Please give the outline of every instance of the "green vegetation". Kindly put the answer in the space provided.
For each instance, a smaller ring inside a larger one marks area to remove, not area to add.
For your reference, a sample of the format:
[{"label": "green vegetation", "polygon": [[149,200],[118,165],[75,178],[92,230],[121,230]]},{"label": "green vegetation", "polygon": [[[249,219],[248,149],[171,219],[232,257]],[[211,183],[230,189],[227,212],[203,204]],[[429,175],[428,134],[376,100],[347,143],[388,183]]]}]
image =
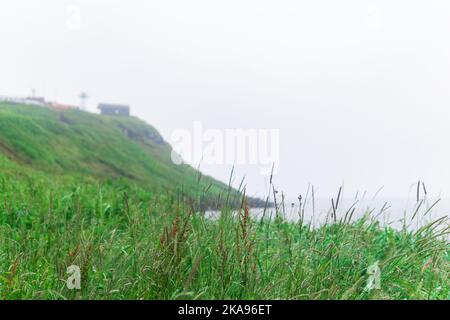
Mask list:
[{"label": "green vegetation", "polygon": [[0,104],[0,152],[13,161],[40,171],[64,176],[93,177],[103,180],[113,180],[122,179],[139,185],[146,189],[164,191],[175,187],[182,188],[185,193],[194,196],[208,187],[211,194],[217,194],[228,186],[208,177],[203,177],[199,185],[199,172],[187,165],[176,166],[171,160],[171,148],[154,128],[137,118],[115,117],[102,116],[74,110],[61,113],[49,109],[32,106]]},{"label": "green vegetation", "polygon": [[[33,109],[33,116],[26,107],[1,106],[0,111],[0,220],[0,299],[304,299],[450,299],[450,261],[448,239],[448,220],[442,219],[413,232],[382,227],[368,217],[357,221],[334,216],[335,223],[314,229],[305,224],[288,222],[281,218],[256,220],[251,217],[245,199],[237,215],[225,207],[217,219],[206,218],[201,209],[203,199],[223,197],[236,192],[207,177],[199,179],[196,171],[189,167],[177,168],[166,161],[171,148],[158,139],[147,139],[150,133],[155,137],[160,136],[139,120],[89,116],[76,112],[65,113],[61,122],[60,114],[41,108]],[[381,289],[366,290],[367,268],[377,262],[381,270]],[[66,287],[67,269],[71,264],[81,267],[81,290],[70,290]],[[187,185],[191,192],[185,192],[176,186]],[[129,124],[126,134],[120,129]]]}]

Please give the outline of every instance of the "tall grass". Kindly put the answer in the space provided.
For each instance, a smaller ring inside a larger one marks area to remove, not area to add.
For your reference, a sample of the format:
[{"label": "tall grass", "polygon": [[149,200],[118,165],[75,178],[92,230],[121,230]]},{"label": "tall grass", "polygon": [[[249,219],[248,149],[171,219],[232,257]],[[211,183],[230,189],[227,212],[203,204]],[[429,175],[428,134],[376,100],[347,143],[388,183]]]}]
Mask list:
[{"label": "tall grass", "polygon": [[[370,216],[354,221],[346,217],[338,217],[335,209],[328,224],[315,228],[305,222],[287,222],[280,213],[274,220],[269,217],[257,220],[250,215],[245,199],[237,213],[225,208],[217,219],[207,218],[198,208],[198,201],[184,198],[182,193],[172,192],[153,194],[139,187],[110,183],[85,182],[80,180],[62,181],[44,176],[19,177],[4,175],[0,181],[0,298],[5,299],[450,299],[450,263],[446,219],[429,224],[416,231],[396,230],[381,226]],[[82,273],[81,290],[69,290],[66,286],[66,268],[71,265],[79,265]],[[381,271],[381,289],[367,290],[367,268],[378,260]]]}]

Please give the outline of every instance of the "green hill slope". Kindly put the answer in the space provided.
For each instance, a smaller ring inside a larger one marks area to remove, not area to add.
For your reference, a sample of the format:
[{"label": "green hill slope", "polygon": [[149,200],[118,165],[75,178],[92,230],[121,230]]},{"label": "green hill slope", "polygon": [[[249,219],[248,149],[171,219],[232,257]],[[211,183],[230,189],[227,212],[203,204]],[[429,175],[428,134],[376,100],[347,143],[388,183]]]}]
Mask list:
[{"label": "green hill slope", "polygon": [[200,172],[187,165],[176,166],[171,160],[171,147],[153,127],[134,117],[130,118],[98,115],[74,110],[61,112],[35,106],[11,105],[0,102],[0,152],[4,157],[2,163],[3,167],[16,165],[17,168],[25,168],[57,176],[72,176],[93,177],[101,180],[118,178],[140,185],[145,188],[154,190],[181,189],[187,194],[194,195],[207,189],[209,194],[216,196],[220,192],[227,189],[226,185],[209,177],[202,177],[199,182]]}]

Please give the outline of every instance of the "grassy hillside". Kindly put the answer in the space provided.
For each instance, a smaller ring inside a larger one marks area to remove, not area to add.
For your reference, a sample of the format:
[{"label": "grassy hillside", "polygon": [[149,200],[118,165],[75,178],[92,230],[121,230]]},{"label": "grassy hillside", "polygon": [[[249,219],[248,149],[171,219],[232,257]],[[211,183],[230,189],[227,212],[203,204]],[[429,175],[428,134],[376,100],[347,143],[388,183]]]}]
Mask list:
[{"label": "grassy hillside", "polygon": [[[225,208],[218,219],[209,219],[187,203],[169,194],[156,195],[137,187],[122,189],[120,185],[98,184],[93,181],[56,181],[47,175],[32,175],[24,179],[3,175],[0,184],[0,299],[450,299],[450,259],[448,242],[444,240],[449,231],[443,220],[428,224],[416,232],[400,231],[382,227],[370,217],[355,221],[338,216],[337,222],[315,229],[306,224],[286,222],[282,218],[254,220],[245,206],[235,216]],[[71,290],[65,285],[68,278],[67,267],[77,265],[81,271],[81,286],[79,290]],[[378,263],[380,270],[380,287],[370,290],[366,287],[370,276],[367,268]]]},{"label": "grassy hillside", "polygon": [[[215,198],[226,186],[208,177],[198,179],[199,173],[188,166],[176,167],[170,161],[170,148],[153,128],[137,119],[105,117],[78,112],[57,113],[44,108],[0,105],[0,299],[419,299],[450,299],[450,255],[448,237],[450,230],[448,218],[432,222],[413,232],[407,229],[397,230],[381,226],[369,213],[362,219],[354,221],[350,209],[342,217],[335,214],[330,223],[317,228],[302,222],[295,223],[284,220],[282,214],[258,220],[251,216],[245,200],[237,211],[224,206],[216,220],[203,215],[202,200]],[[82,273],[80,290],[72,290],[67,287],[67,267],[77,265]],[[368,269],[375,265],[379,267],[380,286],[375,288],[366,287],[371,275]],[[222,194],[228,196],[235,191]]]},{"label": "grassy hillside", "polygon": [[209,177],[203,177],[199,180],[200,173],[187,165],[176,166],[170,159],[171,148],[154,128],[141,120],[133,117],[129,118],[97,115],[78,111],[57,112],[46,108],[32,106],[10,105],[2,103],[0,107],[0,152],[10,161],[20,165],[22,171],[24,167],[58,176],[66,176],[93,177],[103,180],[123,179],[130,183],[135,183],[149,190],[167,191],[169,189],[178,189],[194,197],[208,188],[208,194],[212,197],[227,189],[226,185]]}]

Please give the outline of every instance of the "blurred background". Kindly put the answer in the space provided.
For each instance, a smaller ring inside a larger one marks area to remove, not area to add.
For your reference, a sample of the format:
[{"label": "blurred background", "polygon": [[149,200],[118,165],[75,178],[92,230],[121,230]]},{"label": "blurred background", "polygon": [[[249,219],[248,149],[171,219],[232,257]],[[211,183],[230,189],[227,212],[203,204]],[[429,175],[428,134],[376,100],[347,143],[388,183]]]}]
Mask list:
[{"label": "blurred background", "polygon": [[[373,195],[383,185],[380,197],[405,198],[413,194],[417,180],[425,181],[431,194],[448,198],[450,190],[450,125],[450,2],[443,0],[422,1],[400,0],[378,1],[353,0],[333,1],[288,1],[240,0],[216,1],[72,0],[5,0],[0,3],[0,95],[38,95],[56,101],[78,105],[80,92],[88,93],[86,108],[94,113],[98,103],[106,101],[132,105],[132,114],[154,125],[169,143],[174,131],[180,129],[192,130],[194,121],[201,121],[206,129],[278,129],[280,133],[279,162],[274,182],[292,202],[312,184],[316,187],[316,197],[330,197],[335,195],[340,185],[344,185],[346,195],[351,197],[358,191]],[[236,177],[245,177],[250,194],[263,197],[268,193],[268,177],[261,174],[258,165],[244,164],[235,168]],[[205,164],[199,169],[227,182],[232,164]]]}]

